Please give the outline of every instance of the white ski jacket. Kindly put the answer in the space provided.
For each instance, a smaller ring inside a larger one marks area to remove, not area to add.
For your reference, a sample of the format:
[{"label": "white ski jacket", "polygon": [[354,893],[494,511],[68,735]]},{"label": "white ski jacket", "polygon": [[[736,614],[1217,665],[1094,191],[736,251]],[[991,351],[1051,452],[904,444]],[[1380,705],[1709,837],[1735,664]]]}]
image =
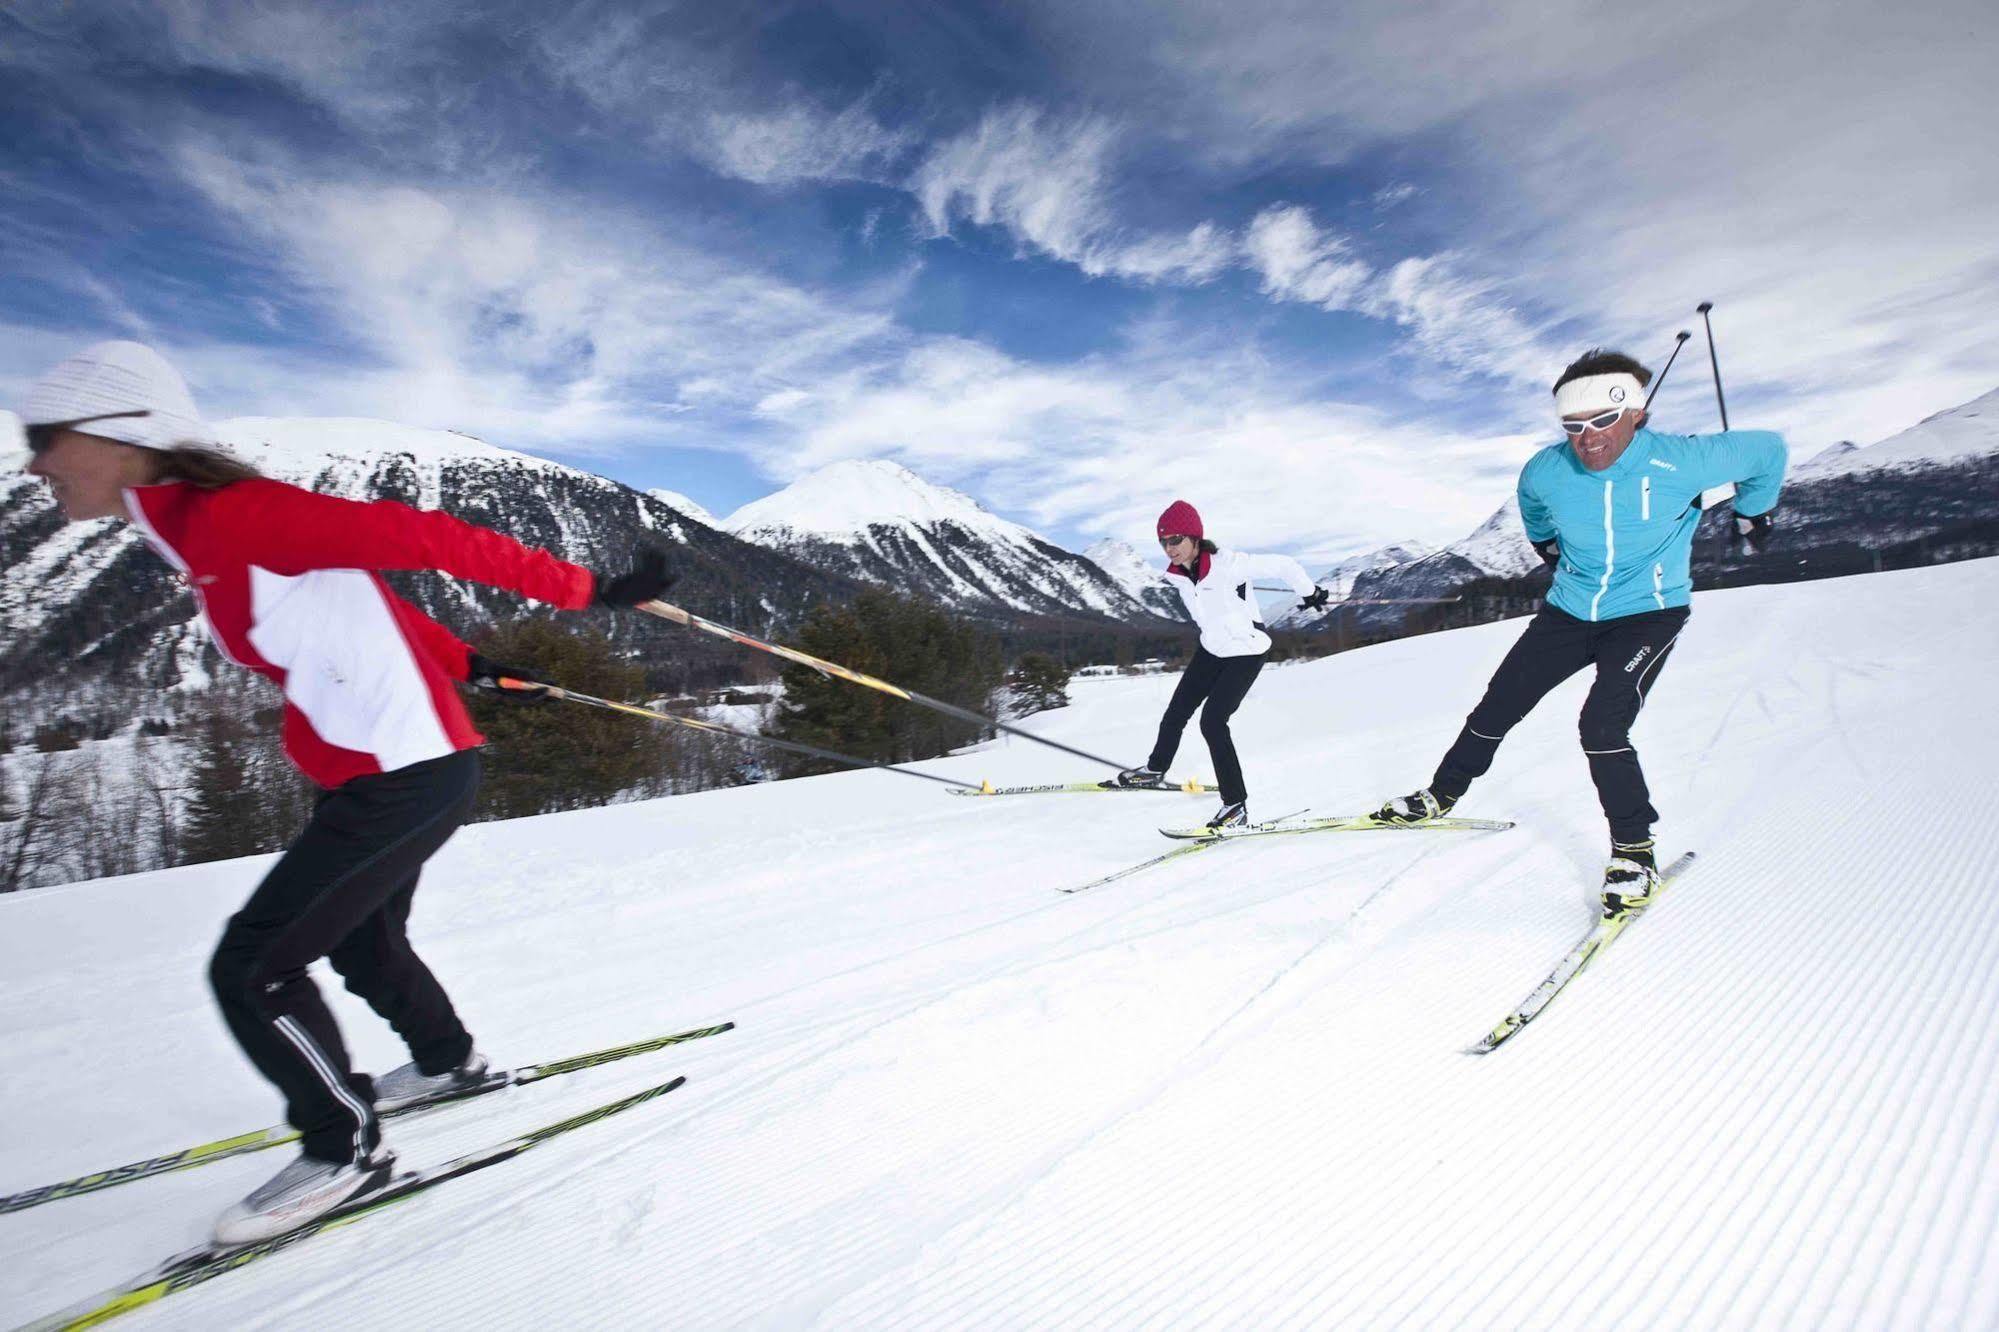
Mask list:
[{"label": "white ski jacket", "polygon": [[1218,658],[1260,655],[1270,648],[1271,640],[1260,621],[1260,610],[1253,586],[1259,578],[1282,580],[1302,597],[1314,591],[1314,582],[1302,565],[1289,556],[1222,550],[1210,557],[1208,574],[1197,583],[1177,565],[1170,565],[1165,578],[1175,588],[1200,632],[1200,647]]}]

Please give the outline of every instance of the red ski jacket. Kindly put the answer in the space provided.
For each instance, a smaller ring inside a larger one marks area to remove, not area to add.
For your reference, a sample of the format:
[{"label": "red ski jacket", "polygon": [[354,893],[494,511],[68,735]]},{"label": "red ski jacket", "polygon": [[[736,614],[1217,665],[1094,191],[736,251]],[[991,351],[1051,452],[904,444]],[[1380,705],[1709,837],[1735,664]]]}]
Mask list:
[{"label": "red ski jacket", "polygon": [[314,783],[331,788],[358,776],[390,771],[483,743],[452,683],[469,677],[469,647],[390,590],[375,570],[429,569],[507,589],[570,610],[585,609],[593,601],[594,577],[588,570],[441,512],[418,510],[394,501],[356,502],[261,478],[210,489],[174,482],[126,489],[127,512],[148,541],[191,584],[217,646],[228,658],[275,682],[285,694],[283,741],[288,756]]}]

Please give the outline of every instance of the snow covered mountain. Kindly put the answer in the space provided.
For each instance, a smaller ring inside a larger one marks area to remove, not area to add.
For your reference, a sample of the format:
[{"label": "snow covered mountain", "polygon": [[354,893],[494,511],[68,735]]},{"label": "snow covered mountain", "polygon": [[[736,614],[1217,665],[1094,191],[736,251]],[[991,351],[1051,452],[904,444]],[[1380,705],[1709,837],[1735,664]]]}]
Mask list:
[{"label": "snow covered mountain", "polygon": [[[1606,837],[1576,740],[1577,679],[1517,728],[1462,812],[1519,821],[1500,834],[1308,835],[1234,844],[1078,896],[1056,892],[1163,850],[1156,826],[1204,818],[1213,800],[1159,796],[965,801],[888,772],[855,772],[465,828],[427,866],[411,930],[488,1054],[508,1066],[732,1019],[737,1031],[388,1124],[401,1164],[415,1170],[684,1075],[682,1089],[136,1311],[133,1327],[429,1327],[1512,1329],[1985,1329],[1998,1328],[1999,914],[1989,847],[1999,723],[1980,664],[1998,652],[1999,559],[1805,584],[1721,590],[1705,600],[1638,725],[1667,855],[1696,848],[1699,863],[1520,1036],[1484,1059],[1459,1053],[1536,983],[1590,923]],[[216,1021],[205,968],[218,931],[269,862],[239,859],[0,898],[0,1195],[274,1122],[282,1107]],[[1488,624],[1267,670],[1233,723],[1259,809],[1355,812],[1422,781],[1518,629]],[[195,1242],[214,1213],[285,1162],[274,1150],[0,1216],[0,1327],[33,1321]],[[1107,754],[1144,754],[1172,677],[1102,681],[1026,727]],[[1047,782],[1089,769],[1013,738],[923,767],[964,781]],[[380,1072],[410,1057],[385,1023],[328,977],[321,986],[360,1068]]]},{"label": "snow covered mountain", "polygon": [[[676,507],[601,477],[455,433],[360,419],[241,418],[215,425],[225,448],[272,476],[351,498],[395,498],[481,522],[588,567],[613,570],[627,566],[640,542],[662,545],[678,575],[675,601],[756,633],[798,619],[817,599],[850,595],[854,586],[834,573],[741,541],[687,517]],[[198,677],[213,660],[186,588],[128,526],[110,520],[66,526],[42,481],[15,471],[0,474],[0,557],[12,576],[0,582],[0,690],[45,678],[52,662],[67,663],[79,679],[114,671],[161,687]],[[719,668],[734,655],[728,647],[658,622],[593,614],[601,627],[657,665],[664,682],[736,678]],[[423,573],[392,578],[425,609],[465,636],[528,605],[508,593]]]},{"label": "snow covered mountain", "polygon": [[1185,621],[1189,618],[1179,595],[1164,581],[1165,559],[1163,553],[1155,553],[1150,560],[1128,542],[1106,537],[1087,548],[1083,556],[1104,571],[1131,595],[1158,615],[1169,619]]},{"label": "snow covered mountain", "polygon": [[1061,549],[1024,527],[993,515],[963,493],[931,484],[900,465],[884,460],[846,460],[821,468],[780,491],[744,506],[724,521],[724,529],[745,540],[861,581],[916,595],[971,613],[1023,613],[1054,616],[1081,615],[1138,623],[1154,621],[1156,613],[1088,559]]},{"label": "snow covered mountain", "polygon": [[682,493],[669,489],[656,487],[647,489],[645,494],[651,498],[667,505],[683,515],[712,528],[721,529],[721,520],[703,506]]},{"label": "snow covered mountain", "polygon": [[[1999,552],[1999,389],[1867,447],[1838,444],[1793,469],[1782,494],[1777,542],[1771,554],[1756,560],[1728,541],[1726,505],[1703,518],[1693,552],[1697,588],[1787,577],[1810,577]],[[1547,577],[1521,526],[1512,496],[1468,536],[1420,559],[1356,574],[1349,594],[1357,598],[1449,598],[1476,584],[1500,581],[1537,588]],[[1402,621],[1403,607],[1358,607],[1352,614],[1363,628],[1389,629]]]},{"label": "snow covered mountain", "polygon": [[[1334,602],[1350,596],[1353,580],[1363,573],[1378,572],[1414,562],[1432,553],[1432,549],[1423,543],[1411,540],[1392,544],[1374,551],[1352,556],[1338,562],[1315,577],[1315,584],[1328,589]],[[1306,628],[1321,619],[1324,612],[1298,610],[1294,601],[1286,600],[1285,605],[1290,608],[1275,616],[1270,622],[1272,627],[1288,629]]]}]

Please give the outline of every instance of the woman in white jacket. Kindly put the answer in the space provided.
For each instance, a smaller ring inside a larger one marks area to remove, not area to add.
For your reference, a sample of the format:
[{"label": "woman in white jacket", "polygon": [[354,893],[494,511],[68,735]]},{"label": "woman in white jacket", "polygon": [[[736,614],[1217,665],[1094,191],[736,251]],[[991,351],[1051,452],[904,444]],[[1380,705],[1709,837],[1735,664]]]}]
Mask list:
[{"label": "woman in white jacket", "polygon": [[1125,770],[1115,780],[1119,786],[1160,785],[1178,747],[1183,730],[1197,707],[1202,710],[1201,731],[1207,742],[1221,788],[1222,807],[1207,825],[1214,830],[1247,824],[1246,787],[1229,728],[1229,720],[1243,700],[1263,665],[1272,641],[1261,623],[1253,585],[1259,577],[1279,578],[1303,596],[1308,606],[1323,606],[1329,594],[1316,587],[1303,566],[1288,556],[1223,551],[1205,537],[1200,516],[1189,503],[1177,499],[1160,516],[1156,533],[1170,561],[1166,574],[1200,632],[1199,647],[1167,706],[1152,753],[1144,767]]}]

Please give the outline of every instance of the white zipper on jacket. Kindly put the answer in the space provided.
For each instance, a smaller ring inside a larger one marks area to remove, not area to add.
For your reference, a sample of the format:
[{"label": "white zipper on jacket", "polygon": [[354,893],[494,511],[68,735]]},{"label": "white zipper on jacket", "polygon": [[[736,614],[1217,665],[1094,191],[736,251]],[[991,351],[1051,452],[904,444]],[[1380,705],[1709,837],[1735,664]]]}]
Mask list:
[{"label": "white zipper on jacket", "polygon": [[1650,477],[1647,475],[1641,478],[1641,519],[1649,522]]},{"label": "white zipper on jacket", "polygon": [[1655,600],[1658,604],[1659,609],[1665,609],[1665,604],[1663,598],[1663,562],[1655,562],[1654,571],[1654,592]]},{"label": "white zipper on jacket", "polygon": [[1606,539],[1605,568],[1601,577],[1599,589],[1591,601],[1590,618],[1592,622],[1597,621],[1601,599],[1608,590],[1614,568],[1614,533],[1612,500],[1614,483],[1607,478],[1604,485],[1604,526]]}]

